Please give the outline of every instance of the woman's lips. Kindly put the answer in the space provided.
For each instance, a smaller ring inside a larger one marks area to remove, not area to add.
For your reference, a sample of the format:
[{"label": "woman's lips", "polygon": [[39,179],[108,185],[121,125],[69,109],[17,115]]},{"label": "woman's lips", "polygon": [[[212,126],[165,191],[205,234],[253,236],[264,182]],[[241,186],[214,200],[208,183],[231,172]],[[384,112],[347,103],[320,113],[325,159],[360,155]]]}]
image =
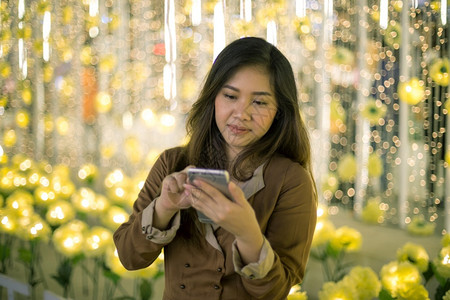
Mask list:
[{"label": "woman's lips", "polygon": [[246,133],[250,130],[245,127],[241,127],[236,125],[230,125],[232,124],[228,125],[229,130],[234,134],[238,134],[237,135]]}]

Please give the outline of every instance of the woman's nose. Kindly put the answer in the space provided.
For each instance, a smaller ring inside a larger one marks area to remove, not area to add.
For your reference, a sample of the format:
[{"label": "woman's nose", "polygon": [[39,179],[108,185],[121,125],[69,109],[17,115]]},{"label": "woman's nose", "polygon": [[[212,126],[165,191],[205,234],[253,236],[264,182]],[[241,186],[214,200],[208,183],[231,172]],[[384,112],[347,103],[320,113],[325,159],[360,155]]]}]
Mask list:
[{"label": "woman's nose", "polygon": [[251,101],[248,101],[244,99],[238,99],[240,100],[236,102],[234,109],[234,113],[236,117],[247,120],[251,119],[251,114],[252,116],[251,109]]}]

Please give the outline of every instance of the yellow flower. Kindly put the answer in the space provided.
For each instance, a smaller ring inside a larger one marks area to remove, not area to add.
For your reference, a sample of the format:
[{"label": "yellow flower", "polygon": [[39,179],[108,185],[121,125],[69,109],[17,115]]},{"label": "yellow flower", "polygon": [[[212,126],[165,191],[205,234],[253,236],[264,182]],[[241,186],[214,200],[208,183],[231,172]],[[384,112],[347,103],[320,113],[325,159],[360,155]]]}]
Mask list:
[{"label": "yellow flower", "polygon": [[294,25],[296,29],[297,34],[300,36],[310,34],[312,30],[311,24],[310,20],[308,16],[304,16],[306,17],[300,17],[295,19],[294,21]]},{"label": "yellow flower", "polygon": [[425,248],[420,245],[408,242],[401,248],[397,250],[397,258],[400,262],[404,261],[408,261],[418,267],[419,271],[424,272],[428,269],[429,259],[428,253],[426,252]]},{"label": "yellow flower", "polygon": [[351,228],[347,226],[342,226],[336,230],[334,235],[330,241],[330,245],[334,250],[341,251],[354,252],[358,251],[361,247],[362,241],[362,237],[360,232],[355,229]]},{"label": "yellow flower", "polygon": [[107,227],[112,230],[116,230],[122,223],[128,220],[129,214],[122,208],[118,206],[111,206],[107,211],[106,213],[102,214],[101,219],[103,224]]},{"label": "yellow flower", "polygon": [[425,91],[423,83],[423,81],[420,81],[418,78],[414,77],[408,81],[399,83],[397,93],[398,91],[398,96],[400,100],[405,102],[411,105],[415,105],[422,101],[424,99],[425,95]]},{"label": "yellow flower", "polygon": [[129,204],[130,202],[135,200],[135,198],[131,198],[129,193],[130,191],[130,182],[129,178],[124,178],[124,180],[115,184],[115,185],[110,188],[107,189],[107,195],[109,199],[118,204]]},{"label": "yellow flower", "polygon": [[79,254],[83,251],[84,243],[84,235],[88,229],[88,225],[80,220],[75,219],[64,225],[60,227],[55,230],[52,239],[54,244],[57,251],[64,255],[68,257],[72,257]]},{"label": "yellow flower", "polygon": [[355,157],[350,153],[348,153],[343,156],[338,162],[337,172],[339,176],[342,181],[353,181],[356,175],[357,167],[357,165]]},{"label": "yellow flower", "polygon": [[361,111],[361,115],[370,122],[371,125],[373,126],[378,124],[380,119],[384,118],[386,114],[387,108],[385,104],[384,104],[379,100],[373,100],[373,99],[367,101]]},{"label": "yellow flower", "polygon": [[11,147],[15,145],[17,140],[17,136],[15,130],[11,129],[6,131],[5,130],[3,137],[3,142],[6,147]]},{"label": "yellow flower", "polygon": [[63,7],[62,12],[62,18],[63,22],[61,22],[65,25],[69,25],[73,18],[73,10],[71,6],[67,5]]},{"label": "yellow flower", "polygon": [[363,300],[366,299],[372,299],[378,296],[381,289],[381,283],[376,273],[369,267],[356,266],[352,268],[348,275],[346,275],[343,279],[346,283],[347,286],[351,286],[355,287],[357,296],[355,299]]},{"label": "yellow flower", "polygon": [[88,213],[92,211],[94,206],[95,206],[96,194],[92,189],[84,187],[82,187],[76,192],[72,195],[71,200],[72,203],[77,210],[81,212]]},{"label": "yellow flower", "polygon": [[362,220],[368,223],[376,224],[380,224],[384,222],[384,219],[385,211],[380,208],[380,199],[377,197],[373,198],[368,199],[366,206],[363,208],[362,213]]},{"label": "yellow flower", "polygon": [[11,72],[11,67],[7,62],[3,61],[4,62],[0,62],[0,76],[4,78],[8,78],[10,76]]},{"label": "yellow flower", "polygon": [[247,36],[251,36],[255,34],[256,30],[254,25],[253,22],[249,22],[240,19],[232,23],[232,29],[231,27],[232,32],[236,33],[239,37]]},{"label": "yellow flower", "polygon": [[85,234],[85,242],[84,253],[89,257],[97,257],[103,255],[106,251],[108,247],[113,245],[112,236],[112,232],[108,229],[98,226],[94,226],[96,227],[91,228],[89,232]]},{"label": "yellow flower", "polygon": [[110,203],[108,199],[104,196],[99,194],[97,194],[95,200],[92,204],[91,210],[93,213],[100,214],[106,211],[110,207]]},{"label": "yellow flower", "polygon": [[390,23],[385,31],[384,35],[384,39],[385,43],[395,49],[399,49],[401,40],[401,25],[394,21]]},{"label": "yellow flower", "polygon": [[322,287],[318,294],[320,300],[352,300],[357,299],[357,292],[355,287],[346,283],[348,282],[342,281],[336,282],[326,282]]},{"label": "yellow flower", "polygon": [[139,141],[136,137],[132,136],[126,138],[124,145],[126,157],[133,163],[137,163],[142,159],[143,155]]},{"label": "yellow flower", "polygon": [[296,285],[290,289],[290,291],[287,297],[287,300],[307,300],[308,298],[306,292],[302,292],[301,290],[301,286],[300,285]]},{"label": "yellow flower", "polygon": [[68,166],[63,164],[58,164],[53,167],[53,176],[59,178],[61,179],[59,180],[69,180],[70,178],[70,170]]},{"label": "yellow flower", "polygon": [[333,97],[330,103],[330,129],[331,133],[334,133],[345,132],[346,128],[345,124],[346,116],[346,112],[342,105],[341,105],[340,101],[337,97]]},{"label": "yellow flower", "polygon": [[435,223],[427,222],[423,216],[422,214],[421,216],[417,216],[413,217],[411,223],[407,225],[407,231],[412,234],[425,236],[432,235],[434,232],[436,225]]},{"label": "yellow flower", "polygon": [[35,189],[34,193],[35,199],[36,204],[44,206],[47,206],[52,203],[56,201],[56,194],[54,190],[50,187],[42,186],[40,186]]},{"label": "yellow flower", "polygon": [[445,247],[450,246],[450,233],[448,233],[444,235],[441,239],[441,243],[442,247]]},{"label": "yellow flower", "polygon": [[329,241],[331,240],[334,235],[335,231],[335,228],[332,222],[328,220],[318,220],[316,226],[313,238],[312,245],[313,248],[319,247],[325,244]]},{"label": "yellow flower", "polygon": [[421,276],[419,271],[416,266],[408,262],[403,262],[393,261],[383,266],[380,272],[381,282],[384,289],[389,292],[392,297],[395,298],[406,288],[411,284],[420,284],[421,280]]},{"label": "yellow flower", "polygon": [[327,199],[331,199],[331,198],[338,188],[339,186],[339,180],[335,173],[333,172],[329,172],[322,181],[322,192],[326,197]]},{"label": "yellow flower", "polygon": [[10,212],[14,213],[15,215],[20,217],[24,216],[25,217],[29,217],[34,213],[33,204],[34,200],[32,195],[28,192],[22,189],[18,189],[6,198],[6,208],[10,209]]},{"label": "yellow flower", "polygon": [[448,58],[437,58],[430,67],[430,77],[431,77],[433,81],[442,86],[448,86],[449,82],[449,62]]},{"label": "yellow flower", "polygon": [[377,153],[372,153],[369,155],[368,162],[368,173],[369,177],[375,178],[380,177],[383,173],[384,171],[383,162]]},{"label": "yellow flower", "polygon": [[439,254],[433,261],[437,273],[444,278],[450,278],[450,246],[446,246],[441,249]]},{"label": "yellow flower", "polygon": [[51,230],[47,223],[36,213],[33,213],[29,216],[23,216],[18,219],[18,228],[17,235],[21,238],[25,240],[35,240],[37,239],[46,241],[50,238]]},{"label": "yellow flower", "polygon": [[88,163],[87,164],[83,164],[80,168],[78,172],[78,176],[81,180],[86,182],[91,183],[97,178],[98,174],[98,168],[94,164]]},{"label": "yellow flower", "polygon": [[8,167],[4,167],[0,169],[0,190],[6,195],[11,194],[16,188],[14,184],[14,180],[16,177],[16,172],[10,168]]},{"label": "yellow flower", "polygon": [[342,46],[337,46],[339,47],[335,47],[331,48],[331,56],[332,62],[338,65],[342,65],[353,66],[355,62],[355,57],[354,52],[353,52],[347,48]]},{"label": "yellow flower", "polygon": [[17,125],[21,128],[25,128],[28,126],[30,119],[28,112],[25,110],[22,109],[18,111],[17,112],[15,116],[15,121]]},{"label": "yellow flower", "polygon": [[[446,154],[445,155],[445,161],[449,166],[450,164],[450,150],[447,150]],[[450,103],[450,100],[446,101],[449,103]]]},{"label": "yellow flower", "polygon": [[67,199],[69,199],[75,192],[75,186],[73,182],[69,179],[66,179],[55,174],[53,174],[51,180],[51,185],[56,194],[58,198]]},{"label": "yellow flower", "polygon": [[106,92],[102,91],[98,93],[95,99],[95,107],[97,112],[102,113],[106,113],[110,111],[112,107],[112,99],[110,95]]},{"label": "yellow flower", "polygon": [[0,232],[4,232],[7,233],[12,234],[16,233],[17,227],[17,217],[15,213],[11,213],[10,209],[0,209]]},{"label": "yellow flower", "polygon": [[48,207],[48,210],[45,217],[48,223],[53,226],[58,226],[66,223],[72,220],[75,216],[75,212],[72,206],[69,202],[63,200],[59,200]]},{"label": "yellow flower", "polygon": [[114,31],[118,28],[121,23],[120,16],[118,14],[112,13],[111,13],[109,17],[110,17],[110,22],[108,23],[108,27],[109,31]]},{"label": "yellow flower", "polygon": [[424,286],[422,285],[423,284],[406,282],[400,285],[401,286],[398,290],[398,299],[403,300],[430,300],[428,292]]},{"label": "yellow flower", "polygon": [[448,290],[443,297],[442,300],[450,300],[450,290]]}]

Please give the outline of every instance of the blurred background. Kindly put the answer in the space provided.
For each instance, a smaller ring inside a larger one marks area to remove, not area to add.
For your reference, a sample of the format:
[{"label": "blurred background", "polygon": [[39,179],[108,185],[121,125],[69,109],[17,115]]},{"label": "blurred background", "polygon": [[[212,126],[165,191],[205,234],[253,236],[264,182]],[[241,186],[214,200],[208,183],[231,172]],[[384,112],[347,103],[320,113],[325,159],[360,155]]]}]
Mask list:
[{"label": "blurred background", "polygon": [[[390,262],[380,256],[398,259],[396,250],[412,240],[413,254],[427,252],[427,267],[419,270],[417,282],[429,296],[440,300],[450,286],[449,247],[447,237],[450,226],[450,131],[448,1],[334,0],[167,0],[163,1],[119,0],[0,0],[0,251],[2,296],[14,290],[11,281],[25,284],[31,298],[39,299],[47,289],[59,297],[78,299],[128,297],[143,299],[153,291],[153,299],[159,299],[163,284],[159,280],[163,273],[161,263],[141,274],[126,272],[117,260],[110,235],[127,217],[150,168],[162,150],[185,143],[185,118],[215,57],[227,43],[244,36],[259,36],[276,45],[291,61],[297,81],[301,113],[309,129],[313,146],[313,166],[319,193],[319,222],[311,261],[335,270],[337,274],[306,275],[306,280],[320,275],[320,280],[303,287],[311,298],[333,299],[326,291],[335,287],[351,270],[339,264],[349,256],[359,264],[371,267],[379,281],[372,296],[410,299],[383,280],[382,267]],[[367,251],[384,244],[369,238],[378,232],[389,241],[391,249],[380,250],[378,258],[364,256]],[[49,255],[55,267],[41,269]],[[305,292],[295,291],[291,297],[308,297]],[[322,281],[335,282],[333,287],[322,287]],[[79,281],[80,288],[74,288],[76,276],[85,279]],[[97,278],[109,286],[100,288]]]}]

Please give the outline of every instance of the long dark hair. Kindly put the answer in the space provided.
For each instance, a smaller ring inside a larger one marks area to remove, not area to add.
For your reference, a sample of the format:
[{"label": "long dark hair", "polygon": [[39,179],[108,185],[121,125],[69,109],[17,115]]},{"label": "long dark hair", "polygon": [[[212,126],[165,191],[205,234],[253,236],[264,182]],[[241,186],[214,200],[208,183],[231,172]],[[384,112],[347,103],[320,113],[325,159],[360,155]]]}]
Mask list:
[{"label": "long dark hair", "polygon": [[[307,130],[299,111],[297,91],[293,70],[287,58],[273,45],[260,38],[252,37],[247,37],[236,40],[223,49],[214,62],[208,74],[198,99],[194,104],[187,118],[186,128],[190,139],[186,147],[188,163],[194,166],[230,170],[233,177],[242,181],[249,179],[252,175],[254,169],[277,153],[283,155],[300,164],[311,174],[311,179],[315,182],[311,173],[311,155],[310,142]],[[215,98],[226,82],[241,68],[246,66],[252,66],[261,68],[269,74],[271,87],[275,94],[277,105],[277,113],[271,126],[264,136],[241,151],[232,163],[228,166],[225,141],[215,122]],[[181,216],[183,225],[179,231],[183,237],[196,245],[200,245],[201,227],[196,226],[196,212],[192,208],[182,212]]]},{"label": "long dark hair", "polygon": [[[311,153],[308,132],[299,112],[297,89],[292,68],[288,60],[275,46],[260,38],[254,37],[247,37],[236,40],[223,49],[212,65],[198,99],[193,106],[188,117],[186,127],[190,140],[187,146],[189,163],[197,166],[230,170],[233,177],[239,180],[247,180],[258,165],[265,161],[276,153],[281,154],[299,163],[311,173]],[[277,114],[269,130],[262,138],[250,145],[238,155],[231,166],[227,166],[225,141],[216,125],[214,117],[215,98],[223,86],[238,70],[245,66],[252,66],[261,67],[268,72],[277,103]]]}]

